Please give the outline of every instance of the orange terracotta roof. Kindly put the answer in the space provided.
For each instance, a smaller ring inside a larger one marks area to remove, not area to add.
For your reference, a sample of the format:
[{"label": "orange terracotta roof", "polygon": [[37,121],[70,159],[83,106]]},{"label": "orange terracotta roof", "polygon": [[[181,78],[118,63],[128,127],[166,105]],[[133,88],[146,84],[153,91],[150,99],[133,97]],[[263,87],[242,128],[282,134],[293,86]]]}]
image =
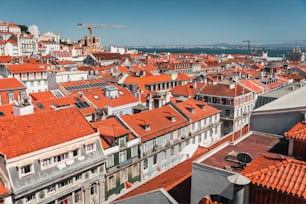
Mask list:
[{"label": "orange terracotta roof", "polygon": [[29,96],[33,99],[31,100],[36,101],[43,100],[52,99],[56,98],[51,91],[44,91],[42,92],[38,92],[29,94]]},{"label": "orange terracotta roof", "polygon": [[300,140],[301,141],[306,141],[306,123],[304,122],[300,122],[298,123],[294,126],[287,132],[285,133],[285,137],[288,139]]},{"label": "orange terracotta roof", "polygon": [[[0,106],[0,111],[1,115],[0,118],[7,117],[11,117],[15,116],[13,114],[13,109],[14,105],[12,104],[6,104],[8,105],[4,105]],[[1,149],[0,151],[1,153]]]},{"label": "orange terracotta roof", "polygon": [[251,180],[252,184],[263,187],[282,192],[291,195],[306,199],[306,162],[305,162],[274,154],[266,154],[259,157],[255,160],[241,172],[245,176]]},{"label": "orange terracotta roof", "polygon": [[251,90],[256,93],[259,93],[264,92],[264,88],[262,87],[261,87],[255,83],[254,84],[252,80],[239,80],[239,83],[243,86]]},{"label": "orange terracotta roof", "polygon": [[52,66],[48,64],[6,64],[7,68],[13,73],[19,73],[36,72],[43,72],[47,71],[47,66]]},{"label": "orange terracotta roof", "polygon": [[[170,105],[166,105],[166,106],[148,111],[141,112],[133,115],[126,115],[122,116],[122,120],[124,120],[136,133],[140,137],[142,141],[146,141],[156,137],[167,133],[189,124],[189,122],[172,107]],[[146,130],[143,126],[147,125],[151,126]]]},{"label": "orange terracotta roof", "polygon": [[0,182],[0,198],[3,197],[9,193],[9,190],[3,186],[5,185],[2,184],[2,182]]},{"label": "orange terracotta roof", "polygon": [[134,103],[138,102],[138,99],[126,89],[118,85],[112,84],[112,86],[114,86],[118,88],[118,97],[114,98],[110,98],[105,96],[104,92],[100,89],[92,89],[85,91],[84,89],[83,93],[88,99],[89,100],[96,106],[100,108],[104,108],[106,106],[116,107],[119,106]]},{"label": "orange terracotta roof", "polygon": [[0,79],[0,91],[6,90],[8,89],[12,90],[10,89],[26,89],[26,86],[21,82],[17,79],[15,78],[4,78]]},{"label": "orange terracotta roof", "polygon": [[100,133],[102,136],[111,137],[119,137],[123,135],[129,134],[130,132],[129,130],[123,127],[115,117],[112,117],[105,120],[97,121],[92,123],[92,126],[98,129]]},{"label": "orange terracotta roof", "polygon": [[[35,106],[35,112],[39,111],[43,111],[52,109],[53,106],[57,107],[70,106],[70,105],[77,106],[76,103],[80,101],[80,102],[84,102],[86,101],[82,98],[77,96],[69,95],[71,96],[68,96],[57,98],[56,97],[43,100],[39,100],[33,101],[33,103]],[[95,111],[94,107],[90,105],[90,104],[86,102],[88,106],[89,107],[78,107],[79,111],[84,115],[88,115],[94,113]],[[45,108],[40,108],[40,107],[44,107]]]},{"label": "orange terracotta roof", "polygon": [[201,156],[209,150],[207,148],[199,147],[192,157],[189,159],[171,168],[152,179],[148,181],[140,186],[125,194],[119,198],[117,199],[119,200],[127,198],[147,192],[151,191],[156,189],[163,188],[167,191],[171,190],[172,189],[188,178],[191,177],[192,173],[192,163],[193,161]]},{"label": "orange terracotta roof", "polygon": [[100,137],[100,139],[103,149],[106,149],[111,147],[111,145],[102,137]]},{"label": "orange terracotta roof", "polygon": [[192,82],[190,82],[185,85],[180,85],[173,88],[171,90],[172,95],[181,96],[192,97],[196,96],[198,90],[200,90],[206,84],[197,82],[195,88],[194,85]]},{"label": "orange terracotta roof", "polygon": [[[202,101],[200,101],[193,99],[188,99],[188,100],[181,102],[173,104],[178,107],[182,112],[190,118],[192,122],[194,122],[210,116],[221,112],[221,111],[209,105]],[[200,108],[202,107],[206,107],[204,109]],[[193,110],[193,111],[191,110],[192,108]]]},{"label": "orange terracotta roof", "polygon": [[239,85],[235,85],[236,89],[235,88],[231,88],[227,85],[218,84],[216,85],[210,84],[206,84],[206,86],[202,89],[200,93],[203,94],[207,95],[222,96],[233,97],[242,95],[250,92],[250,91],[244,88]]},{"label": "orange terracotta roof", "polygon": [[91,134],[95,133],[95,132],[87,121],[75,107],[68,107],[70,108],[65,108],[54,111],[43,111],[33,114],[16,117],[0,119],[0,127],[1,131],[0,138],[0,151],[9,159],[56,145],[66,142]]},{"label": "orange terracotta roof", "polygon": [[8,63],[12,61],[12,57],[10,56],[0,56],[0,63]]}]

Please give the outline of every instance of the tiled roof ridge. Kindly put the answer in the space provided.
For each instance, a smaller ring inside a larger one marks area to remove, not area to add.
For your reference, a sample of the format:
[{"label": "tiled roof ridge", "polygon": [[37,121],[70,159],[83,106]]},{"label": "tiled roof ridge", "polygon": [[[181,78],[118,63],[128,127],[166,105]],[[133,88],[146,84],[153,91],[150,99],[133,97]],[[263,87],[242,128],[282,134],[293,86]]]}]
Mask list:
[{"label": "tiled roof ridge", "polygon": [[[250,168],[246,168],[242,173],[251,180],[253,184],[274,190],[281,191],[281,192],[289,194],[306,199],[306,188],[305,184],[306,180],[306,162],[298,160],[292,159],[292,158],[280,155],[276,155],[271,157],[272,154],[268,155],[262,155],[261,159],[260,157],[259,157],[254,167]],[[257,162],[264,163],[264,162],[268,163],[266,167],[261,167],[263,168],[258,169]],[[274,160],[275,162],[268,161],[266,160]]]}]

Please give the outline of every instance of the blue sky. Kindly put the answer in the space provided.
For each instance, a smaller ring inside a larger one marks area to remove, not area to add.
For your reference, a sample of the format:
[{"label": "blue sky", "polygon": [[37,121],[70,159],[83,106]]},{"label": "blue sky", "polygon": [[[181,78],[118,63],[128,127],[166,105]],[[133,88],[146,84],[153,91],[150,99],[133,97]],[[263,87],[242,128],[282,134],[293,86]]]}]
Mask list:
[{"label": "blue sky", "polygon": [[10,21],[18,24],[39,26],[41,32],[55,31],[63,38],[77,40],[88,34],[88,30],[84,28],[78,28],[76,23],[91,24],[117,24],[128,26],[120,29],[110,28],[97,28],[93,30],[94,35],[100,36],[102,45],[120,45],[125,46],[148,45],[194,45],[218,43],[240,43],[244,40],[251,40],[253,44],[262,43],[292,42],[306,39],[306,0],[300,0],[181,0],[67,0],[0,0],[0,21]]}]

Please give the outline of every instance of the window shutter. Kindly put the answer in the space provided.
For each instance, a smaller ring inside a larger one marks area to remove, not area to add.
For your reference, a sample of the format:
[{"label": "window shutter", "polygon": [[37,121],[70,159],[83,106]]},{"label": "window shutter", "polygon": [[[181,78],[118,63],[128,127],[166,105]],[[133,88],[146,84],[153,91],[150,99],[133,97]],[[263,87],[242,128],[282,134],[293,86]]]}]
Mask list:
[{"label": "window shutter", "polygon": [[127,159],[130,159],[131,157],[131,148],[128,148],[127,151]]},{"label": "window shutter", "polygon": [[119,152],[118,152],[114,154],[114,164],[115,166],[119,164]]}]

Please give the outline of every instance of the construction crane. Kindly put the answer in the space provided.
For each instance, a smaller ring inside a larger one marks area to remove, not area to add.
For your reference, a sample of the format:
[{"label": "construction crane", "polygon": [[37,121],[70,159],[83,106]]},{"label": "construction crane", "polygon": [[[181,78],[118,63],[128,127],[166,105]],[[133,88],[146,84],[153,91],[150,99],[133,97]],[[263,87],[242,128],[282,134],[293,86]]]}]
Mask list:
[{"label": "construction crane", "polygon": [[249,40],[243,40],[243,43],[248,43],[248,54],[250,51],[250,45],[251,41]]},{"label": "construction crane", "polygon": [[91,54],[93,51],[93,29],[98,28],[124,28],[128,26],[122,25],[105,24],[85,24],[79,23],[76,25],[80,28],[85,27],[89,30],[89,50]]}]

